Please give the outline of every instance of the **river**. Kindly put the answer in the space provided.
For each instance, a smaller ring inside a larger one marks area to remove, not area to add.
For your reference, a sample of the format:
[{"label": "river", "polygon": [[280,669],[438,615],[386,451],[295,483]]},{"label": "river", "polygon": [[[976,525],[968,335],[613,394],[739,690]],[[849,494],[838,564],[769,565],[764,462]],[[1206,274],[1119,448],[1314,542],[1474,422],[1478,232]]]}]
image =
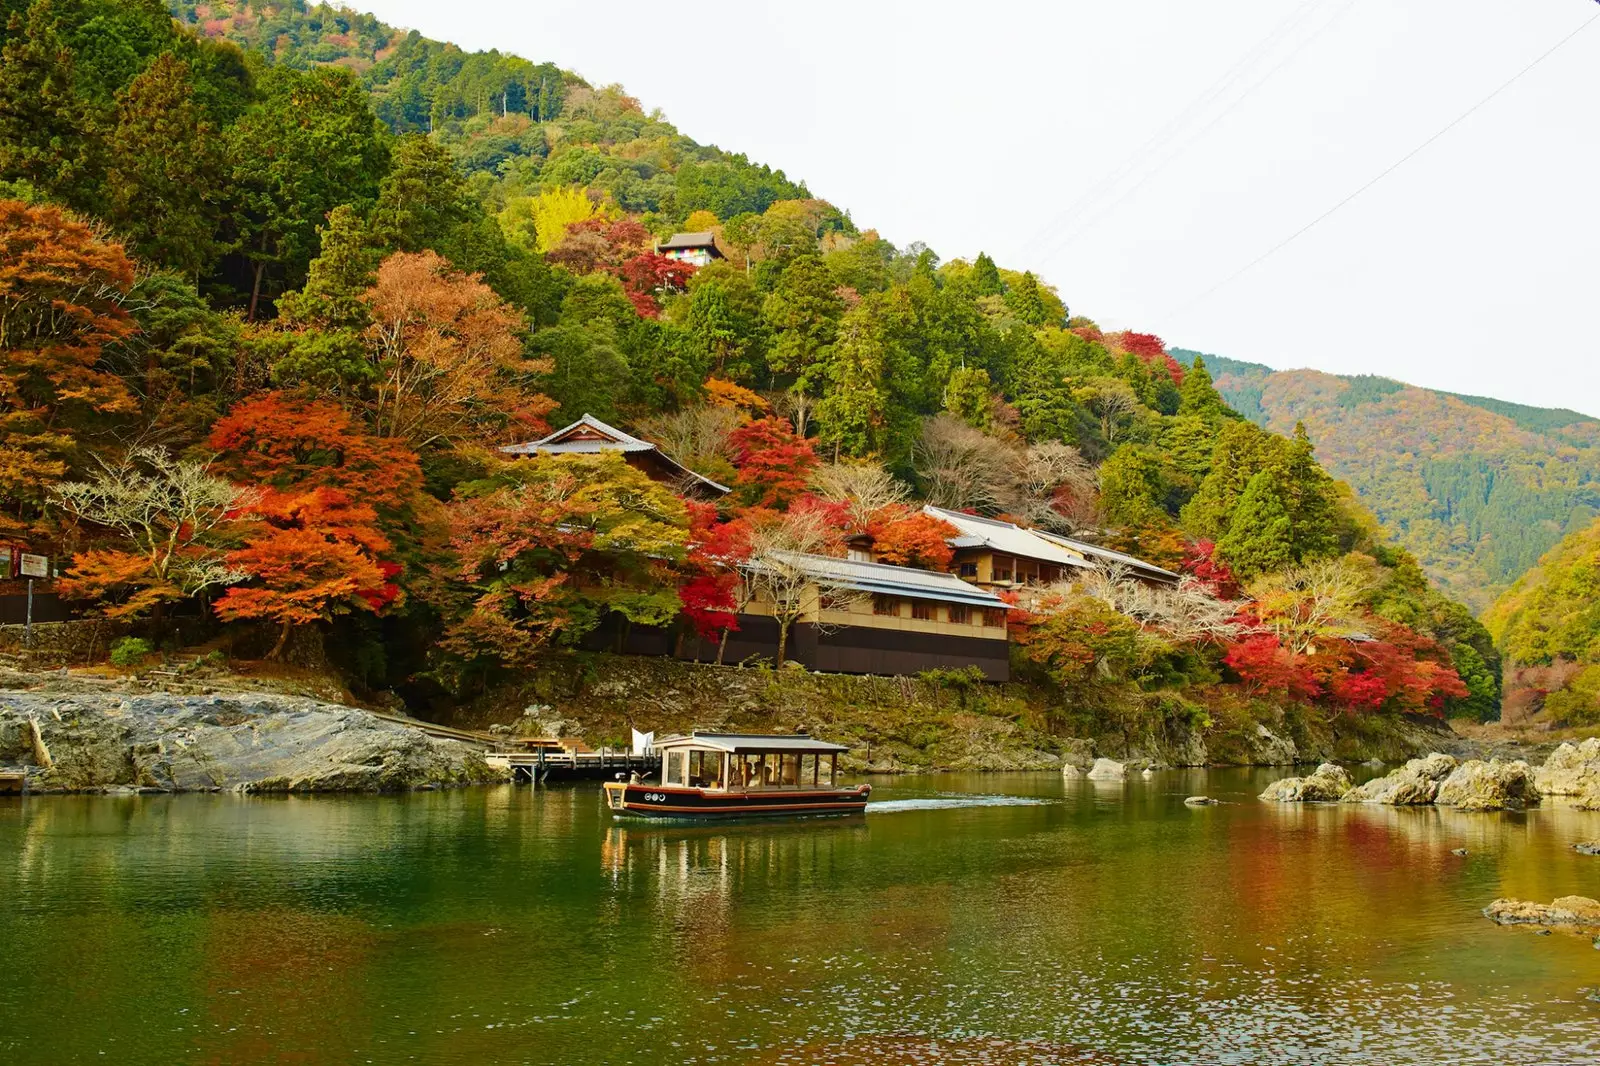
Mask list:
[{"label": "river", "polygon": [[[211,795],[0,799],[0,1063],[830,1063],[1600,1063],[1600,954],[1587,939],[1496,927],[1478,913],[1494,897],[1600,896],[1600,858],[1575,854],[1574,841],[1600,838],[1600,815],[1555,808],[1522,814],[1267,805],[1252,797],[1281,771],[1170,771],[1116,786],[1044,775],[947,775],[875,780],[877,803],[863,819],[692,827],[612,823],[595,786],[491,788],[392,796],[276,798]],[[1203,791],[1228,803],[1188,809],[1182,798]]]}]

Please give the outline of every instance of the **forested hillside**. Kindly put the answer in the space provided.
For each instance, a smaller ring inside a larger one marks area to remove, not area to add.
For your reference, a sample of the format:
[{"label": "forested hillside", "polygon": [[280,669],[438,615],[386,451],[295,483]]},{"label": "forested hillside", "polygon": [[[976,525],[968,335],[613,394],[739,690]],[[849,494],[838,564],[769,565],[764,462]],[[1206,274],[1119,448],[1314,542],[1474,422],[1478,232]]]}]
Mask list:
[{"label": "forested hillside", "polygon": [[1216,385],[1232,406],[1261,426],[1284,433],[1303,422],[1316,442],[1317,457],[1335,476],[1349,482],[1399,543],[1416,555],[1427,573],[1453,596],[1480,611],[1568,533],[1585,528],[1600,511],[1600,420],[1570,411],[1539,409],[1486,398],[1453,395],[1372,376],[1338,376],[1311,370],[1282,371],[1207,355],[1205,360],[1216,369]]},{"label": "forested hillside", "polygon": [[1600,520],[1569,535],[1503,594],[1485,615],[1485,621],[1505,653],[1510,668],[1508,694],[1518,715],[1544,712],[1557,725],[1600,725]]},{"label": "forested hillside", "polygon": [[[1499,699],[1499,664],[1486,630],[1430,586],[1410,555],[1377,542],[1373,518],[1318,463],[1306,432],[1267,433],[1226,406],[1200,359],[1183,366],[1154,335],[1099,330],[1031,272],[890,243],[781,173],[688,140],[617,87],[595,88],[553,65],[458,50],[331,7],[182,5],[175,24],[156,0],[9,0],[0,71],[0,337],[5,363],[0,399],[0,503],[8,539],[68,561],[60,590],[154,643],[172,642],[180,614],[274,658],[322,648],[357,686],[427,694],[481,692],[610,626],[655,626],[716,641],[738,625],[744,574],[782,572],[787,551],[841,554],[853,536],[894,564],[945,568],[951,529],[915,506],[921,500],[1097,538],[1188,574],[1181,587],[1156,592],[1112,570],[1012,613],[1018,672],[1060,690],[1063,707],[1204,719],[1210,708],[1296,700],[1327,714],[1414,711],[1491,716]],[[516,460],[497,450],[587,413],[638,431],[735,492],[715,505],[647,477],[614,453]],[[723,256],[700,268],[659,255],[656,242],[676,231],[711,232]]]}]

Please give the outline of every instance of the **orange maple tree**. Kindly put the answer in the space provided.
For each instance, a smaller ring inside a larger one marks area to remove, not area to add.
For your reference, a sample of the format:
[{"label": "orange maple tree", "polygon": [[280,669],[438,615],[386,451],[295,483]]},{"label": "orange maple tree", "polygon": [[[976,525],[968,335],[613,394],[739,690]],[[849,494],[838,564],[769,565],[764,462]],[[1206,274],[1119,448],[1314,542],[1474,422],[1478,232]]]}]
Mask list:
[{"label": "orange maple tree", "polygon": [[100,239],[91,228],[56,207],[0,200],[0,502],[0,533],[14,535],[39,528],[48,489],[79,463],[86,439],[107,429],[108,417],[134,411],[135,403],[122,380],[102,366],[105,347],[132,335],[137,327],[120,303],[134,283],[134,268],[120,245]]},{"label": "orange maple tree", "polygon": [[258,521],[251,525],[246,545],[228,555],[227,563],[246,577],[246,582],[229,588],[214,606],[218,616],[229,621],[254,620],[275,623],[280,630],[268,658],[280,658],[295,628],[359,610],[378,612],[401,601],[401,590],[393,581],[401,567],[380,557],[392,547],[376,526],[377,515],[369,505],[355,503],[346,492],[328,488],[318,488],[300,495],[266,492],[250,512]]}]

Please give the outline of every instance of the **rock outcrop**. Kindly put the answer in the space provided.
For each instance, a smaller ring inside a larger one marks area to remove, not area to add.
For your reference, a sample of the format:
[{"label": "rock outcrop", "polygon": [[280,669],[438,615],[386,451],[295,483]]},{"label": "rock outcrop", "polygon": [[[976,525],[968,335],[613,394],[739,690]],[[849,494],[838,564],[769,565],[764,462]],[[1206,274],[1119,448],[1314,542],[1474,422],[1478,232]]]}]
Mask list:
[{"label": "rock outcrop", "polygon": [[1293,766],[1298,760],[1298,752],[1295,742],[1288,737],[1275,733],[1265,725],[1257,724],[1253,735],[1250,739],[1249,746],[1252,761],[1255,765],[1278,766]]},{"label": "rock outcrop", "polygon": [[1573,845],[1574,850],[1582,854],[1596,856],[1600,856],[1600,840],[1595,841],[1578,843]]},{"label": "rock outcrop", "polygon": [[1562,743],[1548,758],[1544,764],[1535,774],[1534,781],[1540,792],[1546,795],[1575,797],[1574,804],[1581,809],[1600,810],[1600,738],[1589,738],[1578,744]]},{"label": "rock outcrop", "polygon": [[1383,777],[1374,779],[1352,789],[1341,798],[1343,802],[1371,803],[1398,806],[1428,805],[1434,803],[1441,783],[1460,766],[1454,757],[1438,752],[1424,757],[1408,761],[1405,766]]},{"label": "rock outcrop", "polygon": [[1340,800],[1352,787],[1350,776],[1341,766],[1331,763],[1322,763],[1311,775],[1286,778],[1269,785],[1260,795],[1261,800],[1276,802],[1334,802]]},{"label": "rock outcrop", "polygon": [[[224,790],[253,792],[391,791],[506,779],[503,771],[488,766],[477,748],[458,741],[439,739],[357,709],[299,697],[263,694],[201,696],[92,694],[76,695],[0,692],[0,762],[26,767],[30,792],[74,792],[134,789],[175,792]],[[41,740],[50,752],[47,766],[35,757]]]},{"label": "rock outcrop", "polygon": [[1119,781],[1124,779],[1126,775],[1126,768],[1124,764],[1108,758],[1097,758],[1086,776],[1089,780],[1112,781]]},{"label": "rock outcrop", "polygon": [[1491,761],[1471,760],[1461,764],[1440,783],[1434,801],[1436,805],[1468,811],[1520,810],[1540,804],[1540,793],[1534,782],[1534,773],[1525,761],[1517,760],[1506,762],[1496,759]]},{"label": "rock outcrop", "polygon": [[1600,902],[1588,897],[1568,896],[1557,898],[1549,905],[1514,899],[1495,899],[1483,912],[1485,916],[1502,925],[1532,925],[1581,934],[1600,933]]}]

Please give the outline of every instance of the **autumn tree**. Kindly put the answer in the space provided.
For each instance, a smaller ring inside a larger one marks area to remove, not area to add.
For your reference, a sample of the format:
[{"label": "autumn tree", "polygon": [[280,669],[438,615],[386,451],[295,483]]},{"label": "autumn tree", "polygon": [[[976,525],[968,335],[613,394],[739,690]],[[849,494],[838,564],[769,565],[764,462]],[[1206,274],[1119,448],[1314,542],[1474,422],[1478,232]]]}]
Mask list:
[{"label": "autumn tree", "polygon": [[787,420],[775,415],[746,423],[730,434],[728,440],[737,470],[737,486],[748,502],[765,507],[783,507],[804,491],[817,460],[810,441],[797,435]]},{"label": "autumn tree", "polygon": [[467,600],[445,636],[444,647],[462,660],[525,667],[550,644],[573,645],[613,613],[630,624],[665,625],[680,611],[674,576],[683,561],[689,534],[683,502],[611,451],[597,454],[555,456],[505,464],[494,476],[479,483],[450,505],[451,549],[457,561],[454,576]]},{"label": "autumn tree", "polygon": [[104,365],[106,348],[131,336],[136,324],[122,305],[134,282],[133,268],[120,246],[98,239],[89,227],[52,206],[31,207],[17,201],[0,201],[0,416],[0,530],[16,535],[40,522],[49,486],[83,465],[89,445],[111,427],[111,420],[137,408],[124,383]]},{"label": "autumn tree", "polygon": [[550,371],[550,363],[525,356],[522,318],[476,277],[456,273],[436,253],[392,254],[379,268],[376,282],[365,298],[373,321],[366,334],[379,370],[370,407],[374,426],[380,436],[401,438],[415,449],[466,438],[495,439],[509,426],[528,436],[548,431],[544,418],[554,404],[532,388],[531,377]]},{"label": "autumn tree", "polygon": [[135,447],[118,464],[104,463],[89,479],[58,484],[51,491],[52,502],[80,521],[103,528],[118,539],[119,547],[78,553],[60,585],[68,597],[96,599],[107,617],[132,618],[213,587],[237,582],[242,573],[227,562],[218,531],[254,502],[257,495],[212,474],[207,464],[176,459],[164,449]]},{"label": "autumn tree", "polygon": [[227,589],[213,607],[219,617],[227,621],[263,621],[277,626],[277,639],[266,657],[280,659],[296,627],[327,621],[355,611],[377,612],[401,601],[400,588],[393,580],[401,570],[398,564],[381,559],[393,546],[377,529],[377,513],[368,505],[355,503],[347,492],[323,487],[301,494],[265,493],[246,510],[255,521],[249,526],[244,546],[227,554],[226,561],[240,582]]},{"label": "autumn tree", "polygon": [[1006,498],[1014,470],[1015,453],[1003,443],[946,413],[926,420],[915,446],[913,456],[914,466],[929,503],[952,509],[998,510]]},{"label": "autumn tree", "polygon": [[795,510],[781,515],[771,513],[750,521],[744,538],[748,549],[743,571],[746,594],[776,621],[778,628],[777,663],[781,666],[786,660],[788,642],[793,626],[811,607],[811,593],[821,596],[848,594],[846,590],[806,565],[802,556],[833,553],[839,544],[839,531],[830,525],[825,514],[815,510]]},{"label": "autumn tree", "polygon": [[241,401],[214,424],[206,445],[218,453],[217,469],[243,483],[269,487],[281,493],[302,494],[318,489],[336,490],[392,516],[409,508],[422,491],[422,472],[416,454],[401,440],[372,436],[359,421],[340,405],[294,393],[268,392]]},{"label": "autumn tree", "polygon": [[881,563],[942,571],[948,566],[954,554],[947,540],[959,535],[959,531],[947,522],[932,515],[900,505],[892,505],[882,509],[867,522],[867,532],[872,537],[874,553]]},{"label": "autumn tree", "polygon": [[904,504],[910,496],[910,488],[875,461],[846,459],[838,462],[820,464],[811,473],[810,488],[822,499],[842,504],[848,514],[852,530],[865,530],[872,519],[889,508]]}]

